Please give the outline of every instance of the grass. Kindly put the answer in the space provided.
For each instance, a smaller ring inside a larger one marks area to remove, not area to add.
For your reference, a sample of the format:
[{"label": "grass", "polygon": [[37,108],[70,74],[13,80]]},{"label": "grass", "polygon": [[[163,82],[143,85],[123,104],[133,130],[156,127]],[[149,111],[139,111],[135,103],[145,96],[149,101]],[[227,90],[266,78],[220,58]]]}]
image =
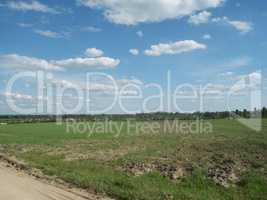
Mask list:
[{"label": "grass", "polygon": [[[175,134],[126,134],[125,128],[119,136],[114,133],[99,133],[88,136],[88,132],[83,134],[74,133],[67,133],[65,125],[57,125],[53,123],[27,124],[16,124],[0,126],[0,151],[16,156],[32,166],[42,170],[46,174],[56,176],[80,187],[119,199],[179,199],[202,200],[227,199],[231,200],[256,199],[267,199],[267,126],[267,120],[263,120],[263,131],[255,132],[233,120],[211,120],[213,127],[212,133],[206,134],[191,134],[187,135]],[[231,183],[228,188],[217,183],[209,174],[210,169],[221,169],[229,166],[238,175],[238,181]],[[164,173],[172,166],[178,166],[184,169],[189,166],[190,170],[178,179],[172,179]],[[156,169],[146,171],[142,167],[137,169],[142,174],[136,175],[129,166],[137,164],[144,166],[156,166]]]}]

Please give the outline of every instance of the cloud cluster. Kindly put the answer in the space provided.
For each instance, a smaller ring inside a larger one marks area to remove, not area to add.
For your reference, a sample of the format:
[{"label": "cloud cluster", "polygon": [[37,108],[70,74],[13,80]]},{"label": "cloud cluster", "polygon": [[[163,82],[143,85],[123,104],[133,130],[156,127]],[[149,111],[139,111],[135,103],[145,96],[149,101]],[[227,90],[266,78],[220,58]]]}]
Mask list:
[{"label": "cloud cluster", "polygon": [[114,68],[119,65],[120,61],[121,60],[117,59],[106,57],[97,57],[93,58],[72,58],[61,60],[53,61],[51,62],[64,68],[75,68],[100,69],[107,69]]},{"label": "cloud cluster", "polygon": [[242,33],[247,33],[253,30],[253,24],[250,22],[245,21],[231,20],[227,17],[220,17],[218,18],[213,18],[212,21],[213,22],[223,25],[226,25],[231,26]]},{"label": "cloud cluster", "polygon": [[5,92],[4,93],[0,93],[0,95],[1,95],[7,98],[8,97],[10,97],[15,100],[26,100],[27,102],[29,101],[34,102],[41,101],[45,101],[49,98],[41,96],[34,96],[22,93],[14,92],[15,93]]},{"label": "cloud cluster", "polygon": [[31,70],[45,70],[54,71],[63,70],[66,68],[76,68],[99,69],[108,69],[113,68],[119,65],[120,61],[119,59],[116,59],[108,57],[104,57],[103,58],[102,53],[100,57],[83,57],[71,58],[60,60],[48,60],[31,57],[23,56],[16,54],[9,54],[5,55],[0,55],[0,67],[9,68],[7,69],[24,70],[26,69]]},{"label": "cloud cluster", "polygon": [[86,56],[94,58],[96,57],[100,57],[103,56],[104,52],[102,50],[95,48],[88,48],[87,50],[86,48],[85,54]]},{"label": "cloud cluster", "polygon": [[23,56],[16,54],[9,54],[5,55],[0,55],[0,67],[11,68],[11,69],[20,70],[28,69],[29,70],[62,70],[62,68],[60,66],[56,65],[51,62],[47,61],[48,60],[38,58]]},{"label": "cloud cluster", "polygon": [[189,20],[187,21],[190,23],[195,25],[204,24],[209,22],[210,18],[213,15],[210,12],[204,11],[202,12],[201,12],[197,14],[190,16]]},{"label": "cloud cluster", "polygon": [[34,32],[44,37],[53,38],[60,38],[65,37],[60,33],[48,30],[41,30],[37,29],[35,30],[34,31]]},{"label": "cloud cluster", "polygon": [[178,41],[171,43],[161,43],[156,45],[152,45],[150,49],[145,50],[145,55],[150,56],[158,56],[166,54],[171,54],[169,55],[178,54],[189,52],[199,49],[205,49],[208,47],[204,44],[202,44],[197,42],[193,40],[185,40],[183,41]]},{"label": "cloud cluster", "polygon": [[140,80],[133,77],[131,78],[127,78],[117,79],[113,77],[113,81],[110,80],[108,76],[101,76],[101,74],[98,78],[97,75],[94,77],[87,83],[81,80],[76,80],[69,77],[61,78],[53,78],[50,80],[53,84],[53,85],[61,87],[79,88],[84,91],[87,92],[89,91],[94,97],[101,97],[109,95],[121,95],[126,96],[126,92],[128,96],[133,90],[128,88],[127,90],[125,89],[123,94],[118,91],[117,92],[119,93],[114,93],[116,92],[116,88],[119,90],[128,85],[134,86],[133,85],[141,87],[144,83]]},{"label": "cloud cluster", "polygon": [[131,54],[136,56],[139,55],[139,50],[137,49],[130,49],[129,51]]},{"label": "cloud cluster", "polygon": [[39,2],[35,0],[29,1],[14,1],[10,0],[12,1],[8,1],[6,5],[4,5],[11,9],[15,10],[24,11],[33,11],[47,13],[55,14],[59,14],[60,12],[57,10]]},{"label": "cloud cluster", "polygon": [[192,0],[188,1],[180,0],[140,0],[136,1],[128,0],[97,0],[76,0],[80,6],[81,5],[96,9],[102,9],[106,19],[113,23],[127,25],[136,25],[140,23],[157,22],[163,21],[169,19],[175,19],[181,17],[190,15],[197,11],[200,11],[211,8],[215,8],[221,5],[225,0]]},{"label": "cloud cluster", "polygon": [[217,17],[211,18],[212,15],[213,14],[207,11],[203,11],[196,14],[194,14],[189,17],[188,22],[189,23],[195,25],[206,24],[211,22],[216,23],[221,25],[225,25],[230,26],[234,28],[238,31],[242,33],[247,33],[253,30],[253,24],[250,22],[246,21],[232,20],[225,16],[223,17]]},{"label": "cloud cluster", "polygon": [[10,97],[15,99],[26,100],[34,100],[34,97],[33,96],[19,93],[12,93],[7,92],[0,94],[5,97]]}]

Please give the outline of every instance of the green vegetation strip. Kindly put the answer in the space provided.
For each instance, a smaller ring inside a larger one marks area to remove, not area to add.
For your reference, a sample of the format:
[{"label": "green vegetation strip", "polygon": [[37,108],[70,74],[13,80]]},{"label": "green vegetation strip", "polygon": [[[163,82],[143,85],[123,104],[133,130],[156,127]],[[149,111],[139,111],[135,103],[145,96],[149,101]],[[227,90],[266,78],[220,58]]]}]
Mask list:
[{"label": "green vegetation strip", "polygon": [[[94,134],[88,137],[88,133],[81,134],[67,133],[64,125],[59,126],[53,123],[19,124],[0,126],[0,133],[6,133],[5,135],[0,134],[0,152],[14,155],[34,167],[42,170],[45,174],[58,177],[77,186],[99,193],[108,195],[117,199],[180,199],[203,200],[225,199],[234,200],[253,199],[258,200],[267,199],[267,121],[263,120],[263,131],[255,132],[233,120],[212,120],[213,132],[209,134],[200,134],[186,135],[170,134],[166,135],[156,134],[123,135],[118,136],[111,134]],[[178,166],[183,169],[190,168],[184,175],[176,179],[168,174],[173,168]],[[227,178],[233,171],[238,179],[232,183]],[[223,181],[219,182],[224,175],[228,176]],[[223,185],[224,181],[230,185]]]}]

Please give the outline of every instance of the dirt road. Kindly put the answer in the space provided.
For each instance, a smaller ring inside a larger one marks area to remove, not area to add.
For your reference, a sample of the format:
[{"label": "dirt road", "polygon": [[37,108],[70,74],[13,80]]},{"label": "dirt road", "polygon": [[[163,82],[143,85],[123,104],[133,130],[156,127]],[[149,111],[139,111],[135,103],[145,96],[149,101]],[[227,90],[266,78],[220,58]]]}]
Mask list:
[{"label": "dirt road", "polygon": [[102,199],[88,194],[76,193],[70,192],[64,189],[61,189],[52,185],[50,185],[35,179],[32,177],[27,175],[23,172],[20,172],[8,167],[3,163],[0,162],[0,200],[86,200],[91,199],[89,200]]}]

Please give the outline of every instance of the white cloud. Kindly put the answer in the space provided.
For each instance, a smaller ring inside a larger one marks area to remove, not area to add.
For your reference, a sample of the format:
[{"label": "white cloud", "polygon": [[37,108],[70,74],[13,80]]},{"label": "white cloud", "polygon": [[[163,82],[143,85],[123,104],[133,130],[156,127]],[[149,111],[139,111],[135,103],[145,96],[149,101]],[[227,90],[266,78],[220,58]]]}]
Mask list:
[{"label": "white cloud", "polygon": [[33,24],[23,23],[18,23],[17,25],[23,28],[28,28],[33,26]]},{"label": "white cloud", "polygon": [[202,12],[201,12],[197,14],[190,16],[189,20],[187,21],[190,23],[196,25],[208,23],[212,14],[210,12],[204,11]]},{"label": "white cloud", "polygon": [[104,57],[82,58],[71,58],[60,60],[48,60],[31,57],[23,56],[16,54],[8,54],[6,55],[0,55],[0,67],[9,68],[7,69],[24,70],[26,69],[31,70],[48,70],[52,71],[63,70],[66,68],[75,68],[80,67],[78,68],[99,69],[106,69],[113,68],[119,65],[120,61],[119,59],[116,59],[108,57]]},{"label": "white cloud", "polygon": [[41,3],[35,0],[29,1],[24,1],[20,0],[22,1],[7,1],[9,2],[5,5],[9,8],[14,10],[29,11],[33,11],[46,13],[59,14],[59,10],[58,12],[56,9],[49,7],[48,6]]},{"label": "white cloud", "polygon": [[131,54],[136,56],[139,55],[139,50],[137,49],[130,49],[129,51]]},{"label": "white cloud", "polygon": [[121,60],[107,57],[97,57],[95,58],[71,58],[62,60],[52,61],[55,65],[58,65],[62,67],[75,68],[84,68],[101,69],[105,69],[114,68],[119,65],[120,61]]},{"label": "white cloud", "polygon": [[18,93],[12,93],[6,92],[1,94],[6,97],[11,97],[15,99],[32,100],[33,100],[33,97],[31,95],[27,95]]},{"label": "white cloud", "polygon": [[103,30],[97,27],[91,26],[87,26],[89,27],[84,27],[80,30],[87,32],[100,32]]},{"label": "white cloud", "polygon": [[146,50],[145,51],[145,55],[152,56],[158,56],[166,54],[170,54],[170,55],[183,53],[193,51],[199,49],[205,49],[207,48],[205,44],[202,44],[197,42],[193,40],[186,40],[182,41],[178,41],[173,43],[161,43],[156,45],[152,45],[150,49]]},{"label": "white cloud", "polygon": [[143,32],[139,30],[139,31],[136,32],[136,33],[140,38],[144,36]]},{"label": "white cloud", "polygon": [[220,17],[222,18],[218,17],[220,18],[213,18],[212,21],[219,24],[232,26],[234,28],[240,32],[243,33],[247,33],[253,30],[253,24],[251,22],[243,21],[231,20],[227,17]]},{"label": "white cloud", "polygon": [[10,68],[20,70],[26,69],[35,70],[41,69],[44,70],[62,70],[62,68],[60,66],[53,64],[46,60],[32,57],[22,56],[15,54],[8,54],[6,55],[0,55],[0,67]]},{"label": "white cloud", "polygon": [[204,34],[202,38],[204,39],[207,40],[213,39],[212,38],[210,34],[206,34],[205,35]]},{"label": "white cloud", "polygon": [[[58,86],[69,87],[77,87],[83,90],[91,92],[92,96],[96,97],[97,96],[110,95],[119,94],[121,93],[115,93],[116,91],[116,86],[118,90],[120,90],[125,86],[131,84],[129,85],[134,85],[142,87],[143,86],[143,82],[133,77],[131,78],[127,78],[117,79],[113,77],[114,82],[113,82],[108,78],[103,76],[95,77],[90,80],[89,84],[79,79],[80,80],[73,79],[68,76],[69,77],[61,78],[55,78],[51,79],[51,81],[54,85]],[[127,92],[132,90],[130,90],[127,90]]]},{"label": "white cloud", "polygon": [[253,30],[253,27],[251,23],[250,22],[240,21],[229,21],[229,24],[233,26],[234,28],[243,33],[245,33],[249,32]]},{"label": "white cloud", "polygon": [[47,100],[47,97],[39,96],[34,96],[17,92],[12,92],[14,93],[8,92],[2,92],[4,93],[0,93],[0,95],[5,97],[8,98],[6,97],[10,97],[14,100],[26,100],[27,102],[29,101],[34,102],[39,101],[43,101]]},{"label": "white cloud", "polygon": [[34,30],[34,32],[44,37],[53,38],[60,38],[64,37],[64,35],[60,33],[48,30]]},{"label": "white cloud", "polygon": [[215,8],[221,5],[225,0],[186,0],[141,0],[136,1],[128,0],[97,0],[75,0],[80,4],[92,8],[104,10],[103,11],[105,18],[112,22],[117,24],[132,25],[136,25],[140,23],[159,22],[169,19],[176,19],[180,17],[191,15],[195,12],[200,11],[211,8]]},{"label": "white cloud", "polygon": [[86,48],[85,54],[86,56],[94,58],[103,56],[104,52],[102,50],[94,48],[88,48],[87,50]]}]

